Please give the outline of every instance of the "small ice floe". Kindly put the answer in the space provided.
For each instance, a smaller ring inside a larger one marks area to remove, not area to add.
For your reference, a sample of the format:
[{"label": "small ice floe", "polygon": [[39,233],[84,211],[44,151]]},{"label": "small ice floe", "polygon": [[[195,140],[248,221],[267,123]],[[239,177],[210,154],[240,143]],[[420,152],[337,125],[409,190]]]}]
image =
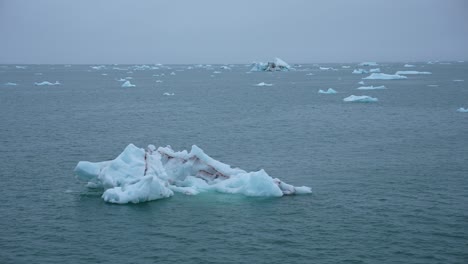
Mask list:
[{"label": "small ice floe", "polygon": [[130,80],[134,78],[132,77],[125,77],[126,80]]},{"label": "small ice floe", "polygon": [[330,67],[319,67],[320,70],[332,70],[332,68]]},{"label": "small ice floe", "polygon": [[341,68],[347,69],[351,67],[351,66],[344,65],[340,67],[343,67]]},{"label": "small ice floe", "polygon": [[454,82],[464,82],[464,80],[458,79],[454,80],[452,81]]},{"label": "small ice floe", "polygon": [[124,82],[121,87],[126,87],[124,88],[130,87],[134,87],[137,85],[131,84],[131,82],[127,80],[127,81]]},{"label": "small ice floe", "polygon": [[373,102],[377,102],[378,100],[379,99],[368,96],[362,95],[364,96],[358,96],[352,95],[343,99],[344,102],[357,102],[366,103]]},{"label": "small ice floe", "polygon": [[273,86],[273,84],[269,84],[264,82],[261,82],[255,85],[256,86]]},{"label": "small ice floe", "polygon": [[365,74],[370,73],[366,70],[362,69],[354,69],[352,73],[353,74]]},{"label": "small ice floe", "polygon": [[17,83],[9,82],[3,84],[6,86],[17,86]]},{"label": "small ice floe", "polygon": [[306,74],[306,76],[310,76],[315,75],[313,73],[310,73]]},{"label": "small ice floe", "polygon": [[411,67],[415,67],[415,65],[407,64],[406,64],[402,67],[410,68]]},{"label": "small ice floe", "polygon": [[162,94],[165,96],[173,96],[176,94],[172,93],[166,92]]},{"label": "small ice floe", "polygon": [[380,86],[362,86],[356,89],[361,90],[374,90],[381,89],[385,89],[387,88],[384,85]]},{"label": "small ice floe", "polygon": [[395,75],[380,73],[373,73],[367,77],[366,77],[362,79],[379,80],[390,80],[403,79],[407,79],[407,77],[405,76],[400,75],[396,74]]},{"label": "small ice floe", "polygon": [[438,87],[440,85],[431,84],[426,86],[430,87]]},{"label": "small ice floe", "polygon": [[360,66],[377,66],[379,65],[375,62],[363,62],[358,65]]},{"label": "small ice floe", "polygon": [[123,82],[127,81],[128,80],[124,78],[121,78],[116,81]]},{"label": "small ice floe", "polygon": [[90,66],[92,69],[97,70],[101,70],[106,68],[106,66],[102,65],[98,66]]},{"label": "small ice floe", "polygon": [[464,113],[468,113],[468,108],[459,107],[461,108],[457,109],[457,112]]},{"label": "small ice floe", "polygon": [[329,89],[325,91],[321,89],[317,92],[320,94],[336,94],[337,92],[337,91],[331,88],[327,88]]},{"label": "small ice floe", "polygon": [[107,76],[109,74],[105,73],[100,74],[103,76]]},{"label": "small ice floe", "polygon": [[170,75],[176,75],[176,73],[175,72],[171,72]]},{"label": "small ice floe", "polygon": [[39,82],[35,82],[34,85],[39,86],[49,85],[50,86],[60,85],[61,83],[57,81],[55,83],[47,82],[49,81],[45,81],[38,83]]},{"label": "small ice floe", "polygon": [[399,75],[411,75],[422,74],[427,75],[432,74],[431,72],[427,72],[413,71],[398,71],[394,74]]},{"label": "small ice floe", "polygon": [[213,74],[221,74],[221,72],[219,71],[214,71]]},{"label": "small ice floe", "polygon": [[374,69],[370,69],[369,72],[372,73],[379,73],[380,72],[380,68],[372,68]]},{"label": "small ice floe", "polygon": [[15,66],[16,69],[25,69],[28,67],[26,66]]},{"label": "small ice floe", "polygon": [[190,70],[194,69],[193,68],[192,66],[189,66],[185,69]]},{"label": "small ice floe", "polygon": [[227,70],[231,70],[231,68],[227,66],[224,66],[224,65],[220,67],[220,69]]},{"label": "small ice floe", "polygon": [[162,83],[164,81],[160,80],[156,80],[156,83]]},{"label": "small ice floe", "polygon": [[358,84],[363,85],[365,85],[364,81],[360,81],[359,83],[358,81]]}]

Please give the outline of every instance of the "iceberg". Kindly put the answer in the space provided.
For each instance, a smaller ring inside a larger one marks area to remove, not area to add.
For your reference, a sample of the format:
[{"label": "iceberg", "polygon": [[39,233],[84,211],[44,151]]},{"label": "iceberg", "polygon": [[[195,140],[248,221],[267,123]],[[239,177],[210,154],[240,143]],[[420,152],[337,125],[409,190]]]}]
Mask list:
[{"label": "iceberg", "polygon": [[102,65],[98,66],[90,66],[92,69],[97,70],[101,70],[106,68],[106,66],[105,65]]},{"label": "iceberg", "polygon": [[382,85],[383,86],[362,86],[356,89],[361,90],[371,90],[382,89],[386,89],[386,87]]},{"label": "iceberg", "polygon": [[124,88],[130,87],[134,87],[137,85],[131,84],[131,82],[127,80],[127,81],[124,82],[121,87],[126,87]]},{"label": "iceberg", "polygon": [[328,67],[319,67],[320,70],[331,70],[334,68]]},{"label": "iceberg", "polygon": [[406,64],[403,66],[408,68],[411,67],[415,67],[415,65]]},{"label": "iceberg", "polygon": [[176,73],[175,72],[171,72],[170,75],[176,75]]},{"label": "iceberg", "polygon": [[156,83],[162,83],[164,81],[160,80],[156,80]]},{"label": "iceberg", "polygon": [[401,79],[407,79],[407,77],[406,76],[402,76],[397,74],[394,75],[381,73],[373,73],[367,77],[366,77],[362,79],[379,80],[384,80]]},{"label": "iceberg", "polygon": [[452,81],[454,82],[464,82],[464,80],[458,79],[454,80]]},{"label": "iceberg", "polygon": [[255,85],[256,86],[273,86],[273,84],[269,84],[264,82],[261,82]]},{"label": "iceberg", "polygon": [[274,62],[270,62],[266,63],[262,62],[254,62],[253,66],[250,71],[289,71],[294,69],[290,67],[291,66],[279,58],[275,58]]},{"label": "iceberg", "polygon": [[221,72],[219,71],[214,71],[213,74],[221,74]]},{"label": "iceberg", "polygon": [[347,69],[351,67],[351,66],[344,65],[340,67],[343,67],[341,68]]},{"label": "iceberg", "polygon": [[335,94],[338,92],[334,90],[335,89],[329,88],[329,89],[325,91],[321,89],[317,92],[320,94]]},{"label": "iceberg", "polygon": [[3,84],[6,86],[17,86],[17,83],[9,82]]},{"label": "iceberg", "polygon": [[431,72],[427,72],[413,71],[398,71],[394,74],[399,75],[408,75],[423,74],[432,74]]},{"label": "iceberg", "polygon": [[426,86],[430,87],[438,87],[440,85],[431,84]]},{"label": "iceberg", "polygon": [[379,73],[380,72],[380,68],[373,68],[375,69],[370,69],[369,72],[372,73]]},{"label": "iceberg", "polygon": [[378,100],[379,99],[368,96],[362,95],[364,96],[358,96],[352,95],[348,97],[343,99],[344,102],[359,102],[366,103],[373,102],[377,102]]},{"label": "iceberg", "polygon": [[126,80],[128,79],[121,78],[116,81],[123,82],[128,81]]},{"label": "iceberg", "polygon": [[366,70],[362,69],[354,69],[352,73],[353,74],[365,74],[370,73]]},{"label": "iceberg", "polygon": [[28,67],[26,66],[15,66],[16,69],[25,69]]},{"label": "iceberg", "polygon": [[363,62],[358,65],[360,66],[377,66],[379,65],[375,62]]},{"label": "iceberg", "polygon": [[220,67],[220,69],[227,70],[231,70],[231,68],[227,66],[224,66],[224,65]]},{"label": "iceberg", "polygon": [[459,107],[461,108],[457,109],[457,112],[466,113],[468,113],[468,108]]},{"label": "iceberg", "polygon": [[364,81],[360,81],[359,83],[358,81],[358,84],[363,85],[365,85]]},{"label": "iceberg", "polygon": [[37,86],[42,86],[47,85],[51,86],[60,85],[61,83],[57,81],[55,83],[47,82],[49,81],[44,81],[39,83],[37,82],[33,83]]},{"label": "iceberg", "polygon": [[172,93],[170,93],[166,92],[162,94],[165,96],[173,96],[176,94]]},{"label": "iceberg", "polygon": [[286,183],[277,178],[272,178],[262,169],[255,172],[247,172],[216,160],[205,154],[202,149],[193,145],[190,152],[184,151],[176,152],[170,146],[157,148],[153,145],[149,145],[146,150],[137,147],[130,143],[119,156],[113,160],[100,162],[79,161],[74,170],[78,180],[87,182],[88,188],[100,188],[104,189],[102,196],[105,202],[121,204],[146,202],[171,197],[175,192],[190,195],[196,195],[200,193],[210,191],[233,194],[242,194],[248,196],[279,197],[287,195],[311,193],[311,188],[306,186],[296,187]]}]

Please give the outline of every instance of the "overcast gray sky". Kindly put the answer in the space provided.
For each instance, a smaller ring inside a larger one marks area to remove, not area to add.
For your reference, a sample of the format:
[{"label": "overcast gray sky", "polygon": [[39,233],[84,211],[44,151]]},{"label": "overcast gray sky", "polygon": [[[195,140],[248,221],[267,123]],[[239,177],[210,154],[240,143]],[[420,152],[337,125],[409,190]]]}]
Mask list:
[{"label": "overcast gray sky", "polygon": [[195,63],[249,63],[253,61],[266,61],[277,56],[290,63],[319,62],[396,61],[468,60],[468,0],[462,0],[235,0],[230,1],[216,0],[174,0],[170,1],[122,0],[0,0],[0,63]]}]

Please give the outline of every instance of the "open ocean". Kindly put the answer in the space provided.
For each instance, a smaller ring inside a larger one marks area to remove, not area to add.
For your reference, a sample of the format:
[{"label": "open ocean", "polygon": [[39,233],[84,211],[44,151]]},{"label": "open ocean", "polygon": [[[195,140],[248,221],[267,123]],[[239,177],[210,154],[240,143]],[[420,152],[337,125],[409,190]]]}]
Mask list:
[{"label": "open ocean", "polygon": [[[378,67],[385,73],[394,73],[399,70],[430,71],[432,75],[409,75],[407,80],[364,80],[367,85],[385,85],[387,89],[363,91],[356,89],[360,80],[369,74],[351,74],[357,64],[319,64],[336,70],[320,70],[318,65],[304,64],[292,72],[248,72],[251,67],[246,65],[232,65],[230,70],[219,69],[221,65],[198,67],[194,65],[157,66],[158,69],[136,70],[133,65],[107,65],[98,71],[87,65],[26,65],[25,69],[11,65],[0,66],[0,263],[392,263],[468,263],[468,114],[455,111],[461,107],[468,108],[468,62],[414,63],[415,68],[404,68],[403,63],[380,63]],[[189,149],[194,143],[215,159],[248,171],[263,169],[270,175],[297,186],[311,186],[314,194],[269,198],[257,198],[217,193],[203,193],[192,197],[177,193],[171,198],[138,204],[117,205],[104,202],[101,198],[102,191],[89,189],[74,177],[73,169],[80,160],[99,161],[114,159],[130,142],[140,147],[170,145],[176,150]],[[347,103],[342,100],[352,94],[377,97],[377,103]],[[117,79],[130,77],[135,87],[123,89]],[[34,86],[35,81],[61,82],[59,86]],[[338,94],[318,94],[318,89],[334,88]],[[271,87],[256,87],[259,82],[272,83]],[[11,81],[17,86],[6,86]],[[164,96],[165,91],[175,95]]]}]

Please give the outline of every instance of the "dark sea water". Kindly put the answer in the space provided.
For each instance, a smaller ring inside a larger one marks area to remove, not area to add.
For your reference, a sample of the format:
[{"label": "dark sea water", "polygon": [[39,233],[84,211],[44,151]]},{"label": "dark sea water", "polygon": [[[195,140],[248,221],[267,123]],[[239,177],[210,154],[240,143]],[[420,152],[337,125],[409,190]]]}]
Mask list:
[{"label": "dark sea water", "polygon": [[[416,68],[404,68],[403,63],[378,65],[384,73],[393,73],[398,70],[430,71],[433,75],[408,75],[408,80],[366,81],[366,85],[384,85],[389,89],[365,91],[356,90],[363,75],[350,74],[354,67],[342,69],[340,64],[320,64],[325,67],[336,67],[337,71],[320,71],[317,65],[301,65],[296,72],[246,73],[251,67],[235,64],[230,71],[215,66],[187,70],[188,65],[174,65],[151,70],[119,70],[112,67],[127,68],[132,65],[107,65],[106,69],[94,70],[88,65],[29,65],[24,70],[11,65],[0,65],[0,263],[425,263],[468,263],[468,113],[459,113],[455,109],[468,106],[468,63],[454,62],[449,64],[416,64]],[[209,155],[223,162],[251,171],[263,168],[271,175],[292,184],[311,186],[314,194],[279,198],[256,198],[216,193],[187,196],[177,193],[171,198],[140,204],[118,205],[106,203],[99,197],[103,192],[88,189],[74,177],[73,170],[79,160],[100,161],[115,158],[130,142],[141,147],[151,144],[162,146],[170,145],[177,150],[188,149],[195,143]],[[351,94],[378,97],[378,103],[346,103],[341,100]],[[136,87],[122,88],[117,80],[128,76]],[[62,82],[61,86],[34,86],[34,82]],[[317,94],[318,89],[337,89],[336,95]],[[274,83],[272,87],[255,87],[258,82]],[[18,86],[5,86],[5,82],[16,82]],[[164,92],[174,92],[175,96],[163,96]]]}]

